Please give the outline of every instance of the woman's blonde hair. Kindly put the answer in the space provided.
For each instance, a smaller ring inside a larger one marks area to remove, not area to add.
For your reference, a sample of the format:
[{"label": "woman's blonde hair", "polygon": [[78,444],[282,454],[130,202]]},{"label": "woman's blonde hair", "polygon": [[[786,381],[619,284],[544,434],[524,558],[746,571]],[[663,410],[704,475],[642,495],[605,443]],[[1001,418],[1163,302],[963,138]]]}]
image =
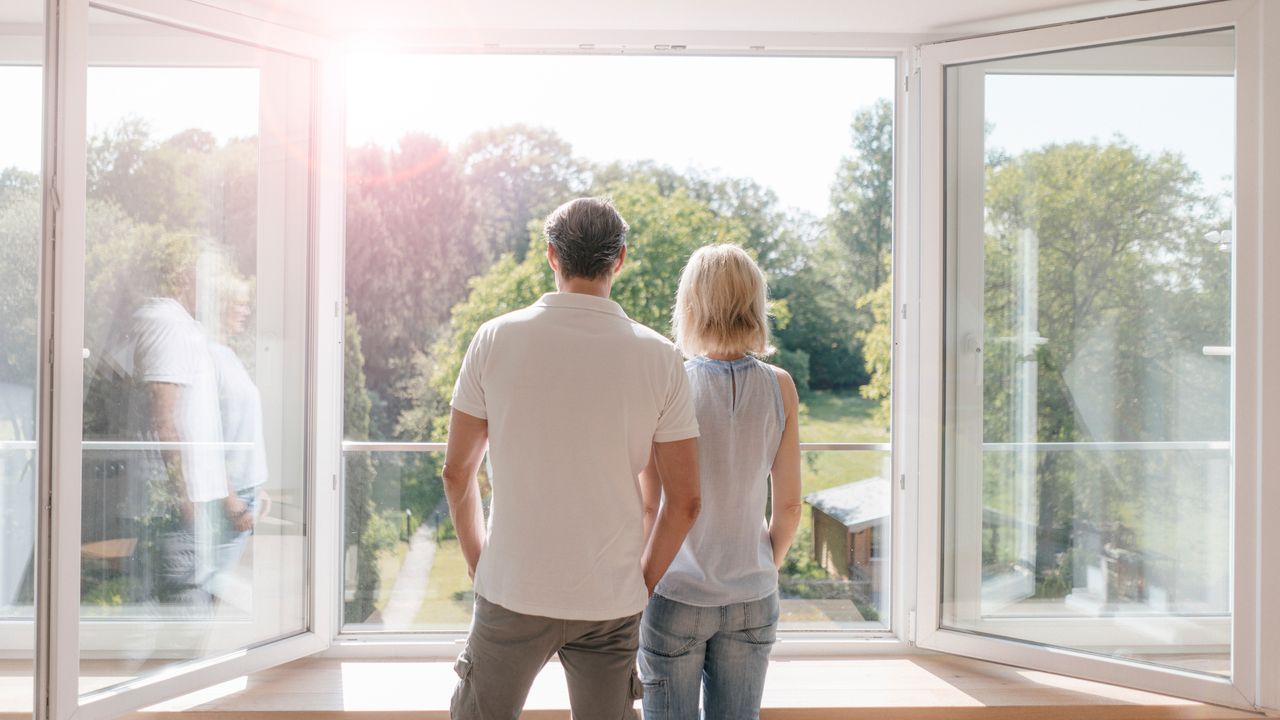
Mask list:
[{"label": "woman's blonde hair", "polygon": [[703,247],[695,251],[682,271],[673,318],[673,329],[677,346],[686,356],[747,353],[765,355],[769,353],[768,292],[765,276],[753,259],[739,246],[728,244],[716,244]]}]

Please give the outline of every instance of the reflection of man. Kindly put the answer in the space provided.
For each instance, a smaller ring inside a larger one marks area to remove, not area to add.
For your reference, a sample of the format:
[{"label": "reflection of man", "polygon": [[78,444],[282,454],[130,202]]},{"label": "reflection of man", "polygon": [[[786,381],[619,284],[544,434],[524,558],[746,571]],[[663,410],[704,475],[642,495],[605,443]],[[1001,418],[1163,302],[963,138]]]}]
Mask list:
[{"label": "reflection of man", "polygon": [[208,602],[206,585],[213,571],[214,534],[219,513],[226,512],[229,499],[223,455],[216,375],[205,331],[182,303],[172,298],[148,298],[132,316],[133,377],[145,417],[144,435],[153,441],[176,444],[160,450],[166,482],[151,487],[151,520],[163,528],[158,538],[158,599],[185,602]]},{"label": "reflection of man", "polygon": [[[633,701],[641,695],[635,671],[639,615],[698,514],[697,421],[682,360],[675,347],[656,332],[632,322],[608,294],[625,257],[626,224],[607,199],[585,198],[561,205],[546,221],[547,255],[560,292],[548,294],[532,306],[487,322],[476,334],[463,362],[453,398],[444,480],[461,549],[475,578],[476,604],[470,635],[456,668],[460,677],[450,715],[457,720],[517,717],[538,670],[555,654],[564,666],[574,718],[634,718]],[[665,500],[646,548],[638,477],[652,453],[660,469]],[[486,539],[476,474],[487,442],[492,471],[491,518]]]}]

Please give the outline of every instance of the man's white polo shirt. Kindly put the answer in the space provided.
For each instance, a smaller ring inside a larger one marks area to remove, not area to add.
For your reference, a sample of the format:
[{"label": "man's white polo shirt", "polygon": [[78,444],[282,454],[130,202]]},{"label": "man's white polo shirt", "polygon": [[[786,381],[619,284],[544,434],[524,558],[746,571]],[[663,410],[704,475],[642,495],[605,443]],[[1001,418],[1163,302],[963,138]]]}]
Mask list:
[{"label": "man's white polo shirt", "polygon": [[658,333],[629,319],[619,304],[597,296],[550,292],[533,305],[486,322],[471,341],[455,387],[452,404],[456,410],[488,421],[492,493],[487,543],[476,571],[475,591],[489,601],[521,614],[580,620],[608,620],[640,613],[648,600],[639,562],[643,548],[642,505],[637,476],[649,460],[651,444],[698,437],[698,426],[682,358],[674,346]]}]

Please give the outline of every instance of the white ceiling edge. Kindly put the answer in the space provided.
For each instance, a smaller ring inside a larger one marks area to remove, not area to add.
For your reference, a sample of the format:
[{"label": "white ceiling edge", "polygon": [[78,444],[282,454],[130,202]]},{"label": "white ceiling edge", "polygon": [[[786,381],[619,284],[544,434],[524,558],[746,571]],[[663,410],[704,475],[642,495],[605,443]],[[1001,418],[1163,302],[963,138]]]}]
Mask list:
[{"label": "white ceiling edge", "polygon": [[[497,27],[421,27],[410,24],[396,28],[364,28],[334,27],[336,23],[284,6],[277,0],[193,0],[198,3],[310,33],[337,39],[358,48],[402,52],[440,50],[471,51],[520,51],[577,50],[606,53],[665,53],[670,46],[682,46],[689,52],[792,52],[835,53],[855,51],[888,52],[924,43],[1088,20],[1206,2],[1211,0],[1086,0],[1044,10],[983,18],[956,24],[925,27],[916,32],[829,32],[816,28],[811,31],[601,28],[595,29],[564,29]],[[815,25],[822,25],[822,18],[814,18]]]},{"label": "white ceiling edge", "polygon": [[1068,6],[1047,10],[988,18],[933,29],[934,31],[956,37],[1008,32],[1021,29],[1098,19],[1111,16],[1139,13],[1172,7],[1199,4],[1212,0],[1148,0],[1141,2],[1130,0],[1090,0]]},{"label": "white ceiling edge", "polygon": [[773,54],[812,55],[861,53],[878,54],[898,53],[914,45],[947,39],[943,34],[914,35],[887,33],[789,32],[634,30],[539,30],[466,28],[417,30],[411,32],[367,31],[345,39],[351,50],[381,52],[419,52],[442,51],[467,52],[548,52],[567,51],[603,54],[649,54],[662,55],[735,53],[769,55]]}]

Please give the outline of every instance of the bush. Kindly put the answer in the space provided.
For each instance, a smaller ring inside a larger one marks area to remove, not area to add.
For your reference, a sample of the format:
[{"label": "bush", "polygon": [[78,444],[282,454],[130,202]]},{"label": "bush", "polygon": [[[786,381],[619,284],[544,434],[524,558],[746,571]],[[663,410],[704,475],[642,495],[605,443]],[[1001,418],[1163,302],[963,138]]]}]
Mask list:
[{"label": "bush", "polygon": [[400,541],[402,516],[395,512],[384,514],[374,514],[369,519],[369,523],[362,539],[362,544],[377,553],[395,547]]},{"label": "bush", "polygon": [[436,529],[436,538],[437,542],[442,542],[448,540],[456,539],[456,533],[450,516],[445,516]]},{"label": "bush", "polygon": [[780,347],[770,359],[771,362],[787,371],[792,377],[800,394],[805,395],[810,391],[810,357],[808,353],[802,350],[792,350]]}]

